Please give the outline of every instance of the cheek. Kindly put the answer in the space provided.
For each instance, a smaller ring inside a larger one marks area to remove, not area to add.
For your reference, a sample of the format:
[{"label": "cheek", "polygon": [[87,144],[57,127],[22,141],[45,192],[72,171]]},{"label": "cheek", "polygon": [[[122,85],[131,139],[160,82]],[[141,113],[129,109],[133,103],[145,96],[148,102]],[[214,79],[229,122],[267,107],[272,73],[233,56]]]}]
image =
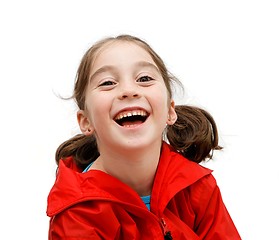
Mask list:
[{"label": "cheek", "polygon": [[98,102],[97,102],[90,98],[87,98],[86,102],[85,103],[85,107],[87,114],[89,120],[91,125],[94,125],[95,120],[96,122],[95,116],[98,116],[98,109],[95,107],[98,106]]},{"label": "cheek", "polygon": [[109,114],[111,106],[110,105],[110,101],[108,101],[107,97],[101,94],[99,95],[96,94],[96,97],[95,95],[87,98],[86,104],[87,108],[88,115],[92,126],[97,129],[98,128],[102,127],[103,124],[101,124],[105,121]]},{"label": "cheek", "polygon": [[170,101],[168,93],[164,90],[166,89],[162,89],[162,91],[155,91],[152,96],[153,96],[153,109],[156,113],[157,111],[158,116],[160,116],[161,121],[165,123],[165,120],[166,122],[168,117],[170,106]]},{"label": "cheek", "polygon": [[168,94],[167,90],[165,86],[163,86],[158,90],[157,88],[157,91],[153,91],[155,92],[151,95],[153,95],[154,101],[155,101],[160,105],[160,109],[162,109],[162,107],[164,107],[169,108],[171,100],[170,102],[169,92]]}]

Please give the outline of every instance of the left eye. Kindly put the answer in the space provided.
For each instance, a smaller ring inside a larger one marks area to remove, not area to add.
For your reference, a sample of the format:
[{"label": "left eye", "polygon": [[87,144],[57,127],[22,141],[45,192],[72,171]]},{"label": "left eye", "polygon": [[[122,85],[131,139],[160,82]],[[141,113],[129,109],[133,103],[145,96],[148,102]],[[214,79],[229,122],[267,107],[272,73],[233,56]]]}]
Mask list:
[{"label": "left eye", "polygon": [[140,77],[137,81],[140,82],[147,82],[153,80],[154,80],[154,79],[148,76],[144,76]]}]

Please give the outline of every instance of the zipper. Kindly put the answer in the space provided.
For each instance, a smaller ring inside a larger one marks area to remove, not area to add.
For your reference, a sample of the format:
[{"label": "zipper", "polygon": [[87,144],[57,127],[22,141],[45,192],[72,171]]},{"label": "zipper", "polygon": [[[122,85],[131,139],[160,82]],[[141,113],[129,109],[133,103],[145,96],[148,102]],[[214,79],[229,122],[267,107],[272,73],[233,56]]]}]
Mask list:
[{"label": "zipper", "polygon": [[171,234],[171,231],[169,230],[165,221],[164,218],[161,218],[160,221],[161,226],[163,231],[164,237],[165,240],[172,240],[173,238]]}]

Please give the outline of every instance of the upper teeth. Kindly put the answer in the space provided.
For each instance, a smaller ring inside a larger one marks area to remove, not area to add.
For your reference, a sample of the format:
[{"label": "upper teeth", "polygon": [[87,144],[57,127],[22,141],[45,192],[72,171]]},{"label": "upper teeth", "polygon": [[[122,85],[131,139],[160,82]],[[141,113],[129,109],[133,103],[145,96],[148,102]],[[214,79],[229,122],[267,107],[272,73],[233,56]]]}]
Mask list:
[{"label": "upper teeth", "polygon": [[122,112],[117,115],[115,119],[118,120],[122,119],[126,117],[137,116],[147,116],[147,113],[143,110],[131,110],[133,111],[128,111]]}]

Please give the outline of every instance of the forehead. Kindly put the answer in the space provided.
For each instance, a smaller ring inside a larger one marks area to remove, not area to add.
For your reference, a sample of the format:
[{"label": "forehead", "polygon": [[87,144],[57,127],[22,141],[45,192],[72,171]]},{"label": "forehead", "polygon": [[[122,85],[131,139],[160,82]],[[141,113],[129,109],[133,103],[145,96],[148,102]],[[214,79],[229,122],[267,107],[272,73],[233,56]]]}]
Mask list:
[{"label": "forehead", "polygon": [[118,42],[113,42],[105,44],[99,51],[91,65],[91,71],[93,72],[97,69],[105,65],[115,65],[115,66],[123,64],[128,65],[128,64],[132,64],[136,62],[148,62],[156,66],[157,67],[151,56],[148,52],[147,50],[137,44],[132,42],[122,41],[116,41]]}]

